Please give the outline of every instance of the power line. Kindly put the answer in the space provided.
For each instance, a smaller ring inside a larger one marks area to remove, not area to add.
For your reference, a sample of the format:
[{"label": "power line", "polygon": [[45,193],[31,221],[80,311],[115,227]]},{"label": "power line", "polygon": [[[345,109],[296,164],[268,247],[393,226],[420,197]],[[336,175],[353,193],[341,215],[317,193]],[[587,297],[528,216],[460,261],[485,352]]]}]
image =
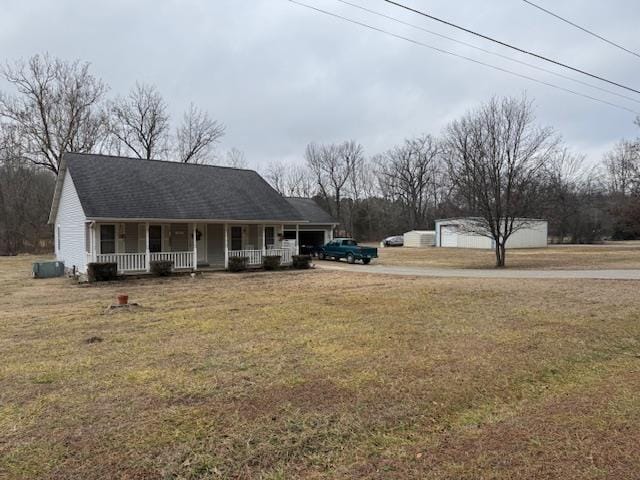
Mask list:
[{"label": "power line", "polygon": [[528,0],[522,0],[526,3],[568,24],[582,31],[607,43],[611,45],[635,56],[640,58],[640,54],[639,54],[616,43],[594,32],[571,21],[539,5]]},{"label": "power line", "polygon": [[636,115],[640,115],[640,112],[633,110],[629,108],[603,99],[579,92],[522,74],[500,67],[493,65],[459,54],[452,52],[382,29],[320,8],[295,0],[288,0],[289,2],[344,21],[399,39],[448,55],[465,60],[505,73],[541,84],[556,89],[597,102],[630,112]]},{"label": "power line", "polygon": [[608,79],[596,74],[591,73],[576,67],[571,66],[561,62],[507,43],[450,22],[413,8],[391,0],[383,0],[386,2],[403,9],[460,30],[514,50],[571,70],[633,92],[640,93],[640,90],[635,89]]},{"label": "power line", "polygon": [[548,69],[495,52],[477,46],[430,30],[425,28],[399,19],[345,0],[336,0],[336,1],[375,15],[394,21],[398,23],[421,31],[465,46],[494,56],[550,74],[586,86],[640,104],[640,100],[599,86],[570,77]]}]

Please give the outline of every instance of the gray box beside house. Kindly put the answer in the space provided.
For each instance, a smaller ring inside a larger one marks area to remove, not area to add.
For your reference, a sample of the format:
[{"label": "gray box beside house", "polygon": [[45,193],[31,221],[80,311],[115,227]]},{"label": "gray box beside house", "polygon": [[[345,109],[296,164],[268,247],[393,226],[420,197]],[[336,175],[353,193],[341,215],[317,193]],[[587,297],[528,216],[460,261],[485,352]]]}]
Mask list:
[{"label": "gray box beside house", "polygon": [[34,262],[32,268],[32,274],[34,278],[51,278],[60,277],[64,276],[65,270],[64,262],[56,261],[51,262]]}]

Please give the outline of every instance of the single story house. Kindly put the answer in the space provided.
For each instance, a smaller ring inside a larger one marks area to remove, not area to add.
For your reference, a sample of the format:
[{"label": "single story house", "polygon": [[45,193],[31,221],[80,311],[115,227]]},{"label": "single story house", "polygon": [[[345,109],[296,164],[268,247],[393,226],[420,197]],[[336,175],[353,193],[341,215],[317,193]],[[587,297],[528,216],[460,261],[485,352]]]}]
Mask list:
[{"label": "single story house", "polygon": [[62,157],[49,220],[54,226],[55,255],[68,269],[85,274],[89,262],[116,262],[121,273],[149,272],[151,260],[173,260],[175,269],[194,270],[201,268],[227,268],[229,257],[248,257],[250,265],[261,265],[263,255],[281,255],[283,264],[287,264],[298,251],[301,235],[311,234],[328,242],[332,237],[336,222],[310,199],[288,199],[280,195],[255,171],[236,168],[100,155],[67,153]]},{"label": "single story house", "polygon": [[[435,234],[436,247],[484,249],[495,249],[495,243],[493,239],[472,231],[474,218],[452,218],[436,220],[435,225]],[[525,248],[537,248],[548,247],[548,222],[544,220],[523,218],[517,220],[521,227],[512,234],[507,241],[506,247],[510,249]]]},{"label": "single story house", "polygon": [[404,244],[403,242],[404,247],[408,247],[421,248],[431,247],[435,246],[435,231],[431,230],[413,230],[403,235]]}]

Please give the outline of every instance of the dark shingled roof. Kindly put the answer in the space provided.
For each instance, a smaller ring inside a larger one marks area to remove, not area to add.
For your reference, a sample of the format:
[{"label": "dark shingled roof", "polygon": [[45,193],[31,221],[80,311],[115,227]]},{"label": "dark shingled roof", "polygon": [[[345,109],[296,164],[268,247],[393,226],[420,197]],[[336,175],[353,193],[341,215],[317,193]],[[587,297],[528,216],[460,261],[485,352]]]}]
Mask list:
[{"label": "dark shingled roof", "polygon": [[337,223],[327,212],[316,203],[316,201],[310,198],[294,197],[287,197],[286,199],[300,214],[304,219],[310,223],[319,224],[333,224]]},{"label": "dark shingled roof", "polygon": [[206,165],[185,164],[167,161],[149,160],[88,154],[64,154],[64,161],[73,181],[86,216],[90,218],[135,219],[215,220],[282,221],[305,221],[300,213],[262,178],[255,171]]}]

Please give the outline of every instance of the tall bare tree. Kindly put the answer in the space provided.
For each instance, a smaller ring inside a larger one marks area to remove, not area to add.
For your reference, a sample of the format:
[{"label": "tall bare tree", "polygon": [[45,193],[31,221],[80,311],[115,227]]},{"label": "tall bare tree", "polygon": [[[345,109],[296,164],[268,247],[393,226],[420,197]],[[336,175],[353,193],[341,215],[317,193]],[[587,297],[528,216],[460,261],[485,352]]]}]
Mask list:
[{"label": "tall bare tree", "polygon": [[97,149],[106,136],[106,115],[101,103],[108,88],[103,82],[92,75],[89,70],[89,63],[77,61],[70,62],[44,55],[35,55],[27,61],[19,61],[11,65],[7,64],[0,73],[16,90],[15,94],[0,93],[0,117],[17,127],[23,156],[35,165],[43,166],[57,174],[62,154],[67,151],[82,152],[90,152]]},{"label": "tall bare tree", "polygon": [[360,162],[363,156],[363,147],[354,141],[347,141],[341,144],[320,145],[313,143],[308,145],[305,154],[306,161],[315,178],[320,193],[334,217],[339,222],[343,222],[341,207],[344,192],[348,187],[348,183],[356,165]]},{"label": "tall bare tree", "polygon": [[524,97],[520,99],[512,98],[495,98],[451,124],[448,128],[447,141],[449,168],[452,180],[461,196],[466,202],[467,213],[476,217],[468,229],[473,232],[491,238],[495,244],[496,267],[505,267],[506,243],[513,233],[529,225],[521,219],[538,214],[546,163],[553,157],[559,141],[552,129],[537,127],[532,104]]},{"label": "tall bare tree", "polygon": [[175,145],[177,157],[182,163],[207,163],[213,160],[215,146],[225,134],[225,126],[210,118],[208,114],[198,108],[194,104],[190,104],[188,110],[184,113],[182,123],[176,130],[175,141]]},{"label": "tall bare tree", "polygon": [[269,163],[264,173],[267,180],[281,195],[297,197],[312,197],[315,193],[315,182],[314,177],[307,165],[293,162],[288,162],[276,160]]},{"label": "tall bare tree", "polygon": [[636,141],[622,140],[609,152],[604,156],[604,164],[606,171],[609,189],[612,194],[624,197],[632,193],[640,191],[640,144]]},{"label": "tall bare tree", "polygon": [[168,154],[169,116],[166,103],[155,86],[146,84],[136,83],[135,87],[131,90],[127,97],[119,97],[110,104],[110,132],[118,143],[134,155],[142,159],[163,158]]},{"label": "tall bare tree", "polygon": [[437,203],[437,194],[436,189],[440,188],[437,181],[441,172],[442,149],[438,141],[429,134],[415,138],[406,140],[403,145],[397,146],[377,158],[378,169],[381,181],[384,183],[387,194],[401,202],[408,214],[409,220],[409,228],[426,227],[428,222],[427,213],[430,207],[435,208]]}]

